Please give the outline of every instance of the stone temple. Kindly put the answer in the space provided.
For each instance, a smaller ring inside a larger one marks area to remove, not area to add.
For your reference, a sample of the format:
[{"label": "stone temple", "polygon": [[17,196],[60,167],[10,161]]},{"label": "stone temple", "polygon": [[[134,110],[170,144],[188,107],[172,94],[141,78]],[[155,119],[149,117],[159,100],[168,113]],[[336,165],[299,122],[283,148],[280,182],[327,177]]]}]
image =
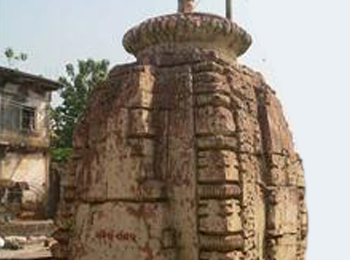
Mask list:
[{"label": "stone temple", "polygon": [[57,218],[59,229],[55,235],[59,243],[52,249],[56,259],[88,260],[303,260],[306,248],[307,218],[304,196],[304,179],[301,159],[295,151],[291,135],[280,104],[273,91],[265,82],[260,74],[238,63],[237,58],[247,51],[251,43],[251,36],[229,19],[211,14],[192,12],[194,1],[180,1],[178,13],[152,18],[129,30],[125,35],[123,43],[126,50],[137,58],[135,63],[115,66],[110,72],[108,79],[94,90],[88,108],[75,130],[74,139],[74,154],[69,166],[70,170],[62,180],[62,199]]}]

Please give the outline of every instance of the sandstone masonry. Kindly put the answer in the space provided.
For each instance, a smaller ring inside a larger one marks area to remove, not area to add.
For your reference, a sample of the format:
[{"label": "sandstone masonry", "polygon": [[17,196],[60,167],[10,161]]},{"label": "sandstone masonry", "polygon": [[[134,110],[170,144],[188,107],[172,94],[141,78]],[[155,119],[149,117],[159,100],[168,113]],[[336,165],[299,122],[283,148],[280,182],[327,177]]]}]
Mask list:
[{"label": "sandstone masonry", "polygon": [[304,183],[301,159],[294,150],[292,138],[275,93],[264,81],[261,75],[237,63],[236,58],[245,52],[251,44],[251,37],[236,24],[219,16],[197,13],[188,13],[163,16],[151,19],[132,29],[124,36],[125,49],[137,57],[138,62],[114,67],[106,81],[94,90],[89,106],[75,131],[74,140],[74,155],[62,185],[64,199],[61,203],[57,222],[60,228],[56,234],[59,244],[52,250],[57,258],[80,260],[110,259],[185,260],[302,260],[306,250],[307,217],[304,200]]}]

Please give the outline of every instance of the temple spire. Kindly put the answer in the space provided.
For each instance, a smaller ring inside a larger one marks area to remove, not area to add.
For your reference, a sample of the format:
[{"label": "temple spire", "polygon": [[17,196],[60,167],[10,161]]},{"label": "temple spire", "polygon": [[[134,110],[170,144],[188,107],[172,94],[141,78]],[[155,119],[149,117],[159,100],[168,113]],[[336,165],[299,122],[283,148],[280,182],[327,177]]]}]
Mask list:
[{"label": "temple spire", "polygon": [[196,1],[192,0],[178,0],[178,12],[181,13],[189,13],[193,12],[194,8],[194,2]]}]

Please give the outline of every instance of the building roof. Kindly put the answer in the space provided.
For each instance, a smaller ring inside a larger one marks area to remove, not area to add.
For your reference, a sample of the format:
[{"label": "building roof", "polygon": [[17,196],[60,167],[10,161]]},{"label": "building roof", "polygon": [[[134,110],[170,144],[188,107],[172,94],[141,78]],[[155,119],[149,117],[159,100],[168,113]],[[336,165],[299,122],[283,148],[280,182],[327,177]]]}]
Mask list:
[{"label": "building roof", "polygon": [[63,85],[55,81],[47,79],[43,77],[16,70],[3,67],[0,66],[0,78],[2,78],[6,80],[4,81],[9,81],[14,83],[25,84],[36,84],[37,86],[42,88],[48,91],[53,91],[59,89],[63,87]]}]

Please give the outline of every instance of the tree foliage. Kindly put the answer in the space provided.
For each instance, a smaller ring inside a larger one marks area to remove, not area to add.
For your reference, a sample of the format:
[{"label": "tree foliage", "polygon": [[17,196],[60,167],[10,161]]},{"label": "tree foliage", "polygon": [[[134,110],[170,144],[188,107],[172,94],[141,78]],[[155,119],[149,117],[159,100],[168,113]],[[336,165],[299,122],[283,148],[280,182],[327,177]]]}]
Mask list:
[{"label": "tree foliage", "polygon": [[16,62],[20,61],[23,62],[27,60],[28,59],[28,55],[25,53],[17,53],[11,48],[9,47],[5,49],[4,54],[8,62],[8,65],[9,67],[13,67],[15,60]]},{"label": "tree foliage", "polygon": [[59,78],[59,81],[64,87],[59,94],[62,99],[62,104],[53,109],[51,117],[53,122],[53,132],[54,134],[52,142],[53,148],[54,150],[53,155],[62,159],[70,154],[68,153],[72,147],[72,136],[74,127],[86,107],[88,99],[93,89],[106,78],[108,70],[109,64],[107,60],[96,61],[91,59],[79,60],[76,69],[73,64],[66,64],[66,75]]}]

